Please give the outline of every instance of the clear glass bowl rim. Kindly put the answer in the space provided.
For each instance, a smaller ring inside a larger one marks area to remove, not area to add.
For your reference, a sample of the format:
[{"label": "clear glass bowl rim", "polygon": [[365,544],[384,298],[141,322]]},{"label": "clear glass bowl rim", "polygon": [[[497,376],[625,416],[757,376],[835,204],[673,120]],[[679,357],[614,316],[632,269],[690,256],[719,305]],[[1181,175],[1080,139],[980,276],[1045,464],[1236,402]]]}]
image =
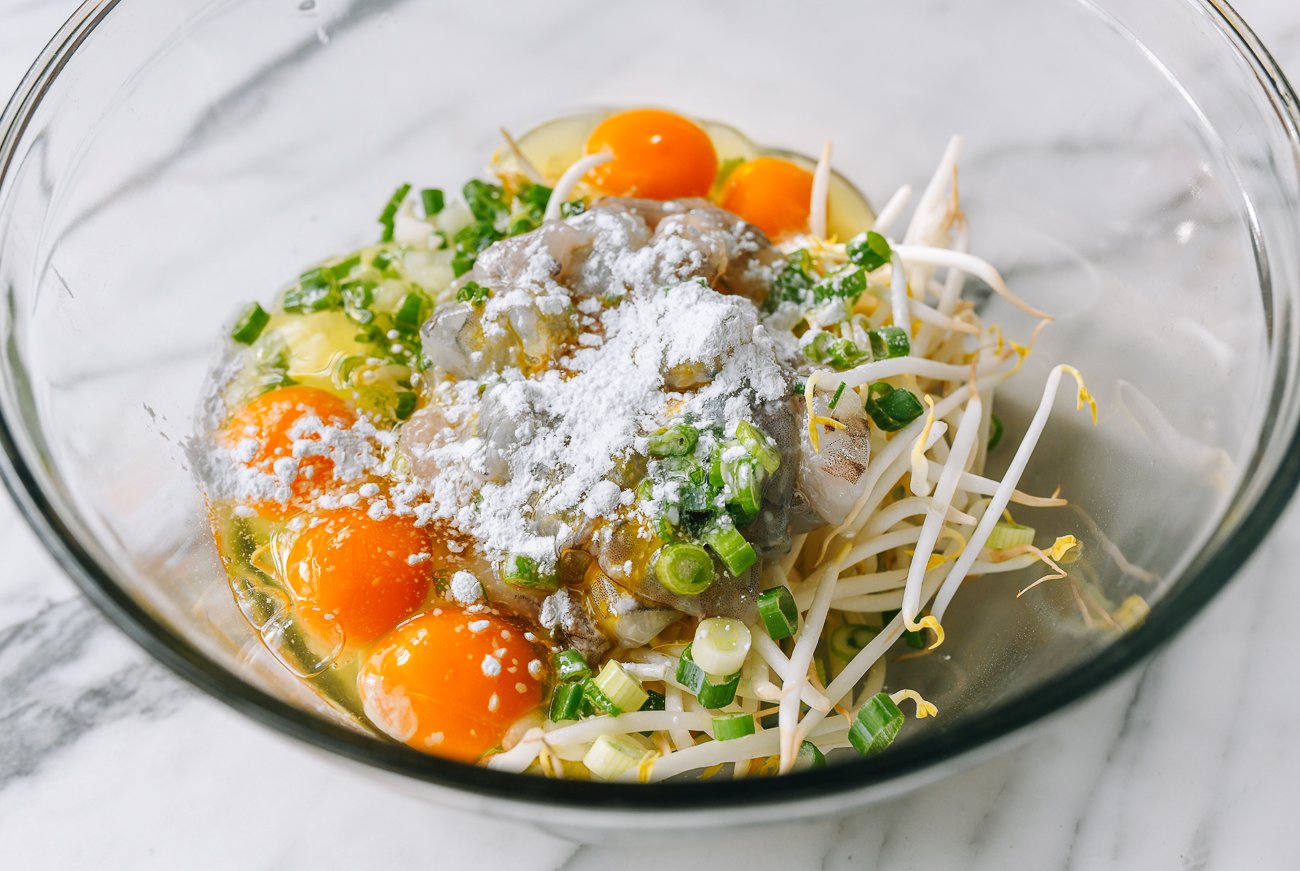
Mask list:
[{"label": "clear glass bowl rim", "polygon": [[[952,767],[957,759],[1005,739],[1085,699],[1120,678],[1183,629],[1232,578],[1272,528],[1300,483],[1300,421],[1290,433],[1279,436],[1286,444],[1279,467],[1238,522],[1235,531],[1198,571],[1181,577],[1141,625],[1044,686],[1040,686],[999,707],[971,716],[952,732],[933,732],[874,758],[776,778],[635,785],[556,780],[509,774],[425,755],[402,745],[388,744],[325,721],[245,683],[237,675],[214,662],[136,603],[84,549],[44,494],[17,447],[12,421],[0,408],[0,478],[44,546],[96,607],[145,651],[182,678],[237,711],[288,736],[354,761],[436,785],[501,801],[558,805],[576,809],[634,811],[690,811],[825,800],[838,794],[868,791],[939,766]],[[41,52],[0,115],[0,185],[2,189],[22,133],[54,81],[101,21],[125,0],[85,0]],[[1257,77],[1300,163],[1300,99],[1266,48],[1230,4],[1217,0],[1186,0],[1215,22]]]}]

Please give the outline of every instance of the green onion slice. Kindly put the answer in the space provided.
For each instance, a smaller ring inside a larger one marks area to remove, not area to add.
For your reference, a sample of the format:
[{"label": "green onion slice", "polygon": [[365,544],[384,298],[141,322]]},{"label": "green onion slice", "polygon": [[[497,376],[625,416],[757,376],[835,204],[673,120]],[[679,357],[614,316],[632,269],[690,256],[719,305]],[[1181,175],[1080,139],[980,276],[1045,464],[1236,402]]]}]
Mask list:
[{"label": "green onion slice", "polygon": [[395,417],[399,420],[407,420],[412,415],[418,404],[418,395],[410,391],[401,391],[396,394],[395,412]]},{"label": "green onion slice", "polygon": [[244,344],[251,344],[258,338],[269,322],[270,316],[256,301],[243,308],[236,320],[230,335],[234,341]]},{"label": "green onion slice", "polygon": [[601,713],[616,716],[622,713],[623,709],[615,703],[613,699],[599,687],[595,683],[593,679],[587,678],[581,682],[585,700],[591,705],[592,709]]},{"label": "green onion slice", "polygon": [[698,440],[698,429],[686,423],[678,423],[660,430],[648,437],[647,453],[653,457],[686,456],[693,452]]},{"label": "green onion slice", "polygon": [[758,557],[753,547],[735,527],[729,518],[723,518],[706,530],[702,538],[724,564],[733,576],[738,576],[758,562]]},{"label": "green onion slice", "polygon": [[549,592],[558,589],[558,578],[554,575],[545,574],[540,571],[535,559],[527,555],[517,554],[509,557],[504,561],[501,572],[502,579],[508,584],[517,588],[545,590]]},{"label": "green onion slice", "polygon": [[679,595],[696,596],[707,590],[714,580],[714,567],[712,559],[704,548],[690,542],[677,542],[662,546],[654,558],[654,572],[660,583],[670,591]]},{"label": "green onion slice", "polygon": [[416,333],[423,322],[423,315],[427,300],[422,293],[409,293],[402,298],[398,309],[394,316],[394,326],[400,332],[411,334]]},{"label": "green onion slice", "polygon": [[876,328],[868,333],[869,341],[873,356],[877,359],[882,359],[906,356],[910,354],[910,342],[907,331],[903,327],[893,326]]},{"label": "green onion slice", "polygon": [[780,455],[775,443],[760,429],[748,421],[742,420],[736,424],[733,436],[765,470],[769,474],[774,473],[779,469],[781,462]]},{"label": "green onion slice", "polygon": [[600,735],[581,761],[594,776],[603,780],[612,780],[636,768],[651,754],[636,738],[628,735]]},{"label": "green onion slice", "polygon": [[701,705],[713,709],[725,707],[733,702],[740,680],[740,671],[730,676],[721,677],[707,674],[692,658],[692,645],[688,644],[682,653],[676,675],[677,682],[695,694]]},{"label": "green onion slice", "polygon": [[723,478],[730,492],[727,503],[738,511],[744,522],[748,522],[759,513],[762,505],[762,493],[763,475],[762,468],[752,457],[746,456],[730,461],[724,461],[722,466]]},{"label": "green onion slice", "polygon": [[924,413],[924,407],[914,394],[905,389],[896,389],[884,382],[875,382],[870,386],[866,409],[875,424],[883,431],[892,432],[903,428]]},{"label": "green onion slice", "polygon": [[[492,294],[491,290],[481,285],[474,281],[469,281],[457,291],[455,298],[458,302],[467,302],[475,306],[483,304]],[[472,268],[472,259],[470,265]]]},{"label": "green onion slice", "polygon": [[558,652],[553,656],[557,675],[561,681],[570,681],[584,679],[592,675],[592,671],[581,651],[571,649],[566,649]]},{"label": "green onion slice", "polygon": [[987,540],[986,547],[992,550],[998,550],[1032,544],[1036,533],[1034,528],[1004,521],[998,521],[995,525]]},{"label": "green onion slice", "polygon": [[850,728],[849,739],[853,746],[865,757],[881,752],[893,743],[904,722],[904,716],[901,710],[887,693],[882,692],[876,694],[859,709]]},{"label": "green onion slice", "polygon": [[820,304],[833,299],[839,299],[851,301],[856,300],[866,289],[867,285],[866,272],[861,268],[856,266],[850,269],[846,269],[817,281],[812,288],[815,303]]},{"label": "green onion slice", "polygon": [[360,264],[361,258],[359,254],[347,258],[337,263],[330,267],[331,273],[335,279],[341,280],[347,278],[355,267]]},{"label": "green onion slice", "polygon": [[882,235],[874,231],[869,231],[853,238],[846,245],[846,252],[850,261],[860,266],[869,272],[879,268],[890,261],[892,253],[888,240]]},{"label": "green onion slice", "polygon": [[707,673],[727,675],[739,672],[749,654],[752,644],[752,637],[749,629],[740,619],[728,617],[710,617],[701,620],[694,633],[691,645],[693,661]]},{"label": "green onion slice", "polygon": [[733,713],[713,717],[712,721],[714,738],[719,741],[726,741],[755,734],[756,729],[753,715],[748,713]]},{"label": "green onion slice", "polygon": [[620,711],[639,711],[648,699],[648,694],[636,679],[630,676],[618,662],[608,661],[592,682]]},{"label": "green onion slice", "polygon": [[987,445],[987,450],[990,452],[995,449],[1000,442],[1004,433],[1003,425],[1000,419],[997,415],[990,415],[990,427]]},{"label": "green onion slice", "polygon": [[757,605],[759,614],[770,637],[775,640],[781,640],[793,636],[797,630],[799,621],[799,614],[796,602],[790,590],[784,585],[760,592]]},{"label": "green onion slice", "polygon": [[549,711],[549,719],[554,722],[577,719],[584,696],[582,685],[577,683],[561,683],[554,688]]},{"label": "green onion slice", "polygon": [[841,381],[837,388],[827,406],[829,410],[833,411],[836,407],[846,388],[846,382]]},{"label": "green onion slice", "polygon": [[420,194],[426,217],[430,217],[441,212],[445,205],[445,196],[443,190],[436,188],[421,189]]},{"label": "green onion slice", "polygon": [[645,711],[662,711],[666,709],[666,698],[664,694],[653,690],[647,690],[647,699],[642,705],[640,710]]}]

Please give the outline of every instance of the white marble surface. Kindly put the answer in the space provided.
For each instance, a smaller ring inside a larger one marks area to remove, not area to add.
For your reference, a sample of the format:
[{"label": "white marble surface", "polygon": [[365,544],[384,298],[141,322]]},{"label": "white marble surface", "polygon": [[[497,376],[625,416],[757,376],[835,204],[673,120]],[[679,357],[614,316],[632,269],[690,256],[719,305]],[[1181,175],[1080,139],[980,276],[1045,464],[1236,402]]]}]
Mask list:
[{"label": "white marble surface", "polygon": [[[1134,677],[1061,719],[1024,748],[839,824],[809,824],[657,846],[653,852],[610,846],[579,846],[532,831],[439,808],[391,792],[249,722],[191,689],[143,655],[85,603],[0,496],[0,868],[276,868],[389,867],[558,869],[655,868],[710,863],[712,867],[999,869],[1187,868],[1215,869],[1300,867],[1290,825],[1300,804],[1300,698],[1293,691],[1300,646],[1288,617],[1300,607],[1300,595],[1285,558],[1300,542],[1300,508],[1293,507],[1240,578],[1172,647]],[[43,43],[75,5],[69,0],[0,0],[0,92],[8,93]],[[1283,63],[1300,77],[1300,5],[1290,0],[1240,0],[1237,6]]]}]

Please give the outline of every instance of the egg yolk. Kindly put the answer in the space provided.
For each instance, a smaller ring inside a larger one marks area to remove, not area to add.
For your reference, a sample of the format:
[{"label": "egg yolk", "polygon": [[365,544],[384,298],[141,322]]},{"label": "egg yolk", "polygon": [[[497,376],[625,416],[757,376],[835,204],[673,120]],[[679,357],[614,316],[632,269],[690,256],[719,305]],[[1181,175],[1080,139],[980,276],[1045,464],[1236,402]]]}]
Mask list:
[{"label": "egg yolk", "polygon": [[418,749],[471,763],[500,745],[510,725],[540,706],[544,698],[546,651],[541,645],[527,640],[524,628],[510,619],[484,611],[471,612],[457,607],[442,607],[409,620],[388,635],[363,664],[357,680],[366,715],[387,734]]},{"label": "egg yolk", "polygon": [[343,644],[348,648],[372,643],[417,611],[428,597],[433,575],[430,535],[409,517],[392,515],[376,520],[360,509],[341,509],[313,513],[313,524],[301,532],[292,545],[287,556],[287,579],[296,594],[324,620],[331,621],[343,631]]},{"label": "egg yolk", "polygon": [[717,170],[717,155],[711,139],[705,130],[689,119],[671,112],[655,109],[636,109],[613,114],[601,121],[590,134],[585,147],[586,154],[611,153],[613,159],[591,171],[588,177],[592,184],[606,194],[664,200],[681,197],[704,197],[710,192]]},{"label": "egg yolk", "polygon": [[310,387],[296,385],[275,389],[251,399],[233,414],[221,436],[226,448],[238,451],[249,440],[257,444],[243,461],[250,467],[268,475],[280,475],[276,468],[277,461],[287,460],[293,463],[294,477],[290,485],[291,497],[286,505],[269,499],[252,505],[260,513],[273,518],[282,518],[331,488],[335,463],[328,457],[311,455],[293,459],[294,442],[300,440],[319,441],[320,435],[309,427],[295,433],[295,426],[305,418],[314,418],[325,426],[345,428],[355,424],[356,416],[347,402],[327,391]]},{"label": "egg yolk", "polygon": [[789,160],[766,156],[747,161],[734,169],[723,184],[719,199],[721,207],[738,215],[761,229],[771,238],[776,239],[784,235],[808,230],[813,174]]}]

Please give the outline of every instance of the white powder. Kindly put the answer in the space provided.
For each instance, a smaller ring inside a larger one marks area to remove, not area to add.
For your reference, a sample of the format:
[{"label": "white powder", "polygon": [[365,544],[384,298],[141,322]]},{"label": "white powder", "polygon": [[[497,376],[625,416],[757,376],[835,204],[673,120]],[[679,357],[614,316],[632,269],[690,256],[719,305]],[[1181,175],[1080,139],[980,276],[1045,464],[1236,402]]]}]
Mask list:
[{"label": "white powder", "polygon": [[495,677],[500,675],[502,669],[500,660],[492,655],[486,655],[481,664],[482,673],[486,676],[491,677]]},{"label": "white powder", "polygon": [[[221,446],[212,437],[190,459],[215,499],[289,501],[292,482],[315,471],[301,460],[319,455],[331,459],[337,480],[356,483],[354,490],[334,488],[316,501],[320,507],[356,504],[378,521],[392,514],[413,515],[419,524],[442,520],[471,539],[489,561],[522,553],[552,571],[559,551],[588,533],[592,522],[635,502],[626,462],[645,451],[647,434],[686,414],[702,428],[730,428],[761,404],[790,395],[789,347],[778,346],[749,299],[715,292],[695,276],[718,274],[732,256],[755,245],[734,228],[708,239],[665,220],[654,233],[634,212],[596,208],[561,224],[496,244],[481,255],[471,276],[492,289],[492,296],[477,309],[452,302],[438,308],[455,315],[439,325],[437,312],[426,327],[425,349],[437,366],[425,375],[428,404],[404,425],[401,449],[412,472],[383,494],[372,477],[389,475],[396,436],[363,420],[348,429],[330,427],[308,412],[291,428],[292,454],[263,469],[249,466],[259,447],[252,438]],[[463,606],[480,601],[483,585],[469,572],[456,572],[451,581],[450,595]],[[560,624],[565,618],[551,597],[543,607],[542,623]],[[538,372],[513,368],[521,352],[548,364]],[[447,549],[460,553],[463,545],[452,540]]]},{"label": "white powder", "polygon": [[[467,624],[467,627],[471,633],[478,634],[487,630],[491,624],[489,620],[480,620],[478,621],[473,621]],[[485,673],[487,673],[486,668],[486,661],[485,664]]]},{"label": "white powder", "polygon": [[451,578],[449,590],[452,597],[455,601],[463,605],[469,605],[483,598],[483,588],[476,576],[467,571],[462,570],[456,572]]},{"label": "white powder", "polygon": [[[517,318],[544,298],[547,311],[557,299],[587,315],[553,366],[526,378],[517,368],[435,383],[431,406],[447,425],[411,451],[417,468],[437,470],[393,494],[397,511],[413,511],[421,522],[442,518],[475,538],[490,560],[524,553],[549,571],[559,550],[582,532],[585,522],[610,515],[636,498],[619,479],[625,460],[645,449],[645,436],[680,414],[689,414],[701,425],[727,428],[750,415],[757,404],[789,395],[790,375],[750,300],[718,293],[691,277],[705,267],[706,247],[679,234],[651,236],[644,222],[627,214],[598,209],[570,221],[580,234],[522,237],[499,244],[480,258],[482,280],[502,282],[480,312],[483,328],[506,319],[517,329]],[[562,268],[559,258],[586,239],[590,247],[578,264]]]}]

